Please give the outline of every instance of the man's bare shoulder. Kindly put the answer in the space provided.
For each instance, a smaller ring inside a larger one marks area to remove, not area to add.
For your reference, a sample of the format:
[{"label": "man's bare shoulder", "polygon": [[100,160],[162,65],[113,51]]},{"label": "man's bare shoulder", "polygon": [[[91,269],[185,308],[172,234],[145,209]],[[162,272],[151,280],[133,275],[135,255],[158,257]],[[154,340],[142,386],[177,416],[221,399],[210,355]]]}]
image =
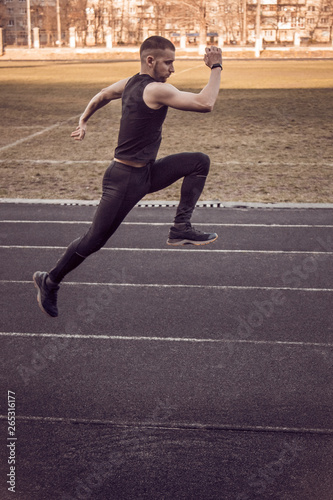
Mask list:
[{"label": "man's bare shoulder", "polygon": [[152,94],[157,94],[155,95],[163,94],[163,95],[179,91],[172,85],[168,83],[164,82],[151,82],[146,86],[145,90],[147,90],[147,93]]},{"label": "man's bare shoulder", "polygon": [[116,82],[105,88],[101,91],[105,96],[106,98],[111,100],[114,99],[121,98],[122,95],[128,81],[129,81],[130,77],[129,77]]},{"label": "man's bare shoulder", "polygon": [[143,94],[143,98],[146,104],[150,107],[156,109],[164,105],[170,105],[170,98],[180,92],[179,90],[171,84],[162,82],[150,82],[146,87]]}]

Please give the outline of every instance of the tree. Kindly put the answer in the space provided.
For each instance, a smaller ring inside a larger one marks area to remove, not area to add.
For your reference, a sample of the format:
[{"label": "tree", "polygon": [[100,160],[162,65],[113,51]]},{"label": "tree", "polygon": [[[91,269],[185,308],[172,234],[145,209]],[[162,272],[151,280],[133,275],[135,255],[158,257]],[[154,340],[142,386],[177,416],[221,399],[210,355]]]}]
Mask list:
[{"label": "tree", "polygon": [[93,11],[94,15],[94,29],[95,39],[99,42],[103,43],[104,41],[104,0],[100,1],[97,1],[92,4],[91,7]]},{"label": "tree", "polygon": [[61,23],[68,32],[69,27],[76,27],[78,31],[85,31],[87,27],[87,15],[86,17],[87,0],[60,0],[61,18]]},{"label": "tree", "polygon": [[[165,27],[167,23],[168,19],[168,15],[170,14],[170,5],[164,0],[151,0],[146,7],[146,11],[149,10],[149,6],[153,6],[154,17],[155,25],[155,31],[157,35],[163,36],[164,34]],[[150,18],[147,18],[148,23]]]},{"label": "tree", "polygon": [[43,25],[43,21],[45,8],[41,1],[39,0],[31,0],[30,5],[31,17],[31,21],[32,27],[40,27],[40,29]]},{"label": "tree", "polygon": [[6,0],[0,0],[0,27],[2,27],[2,28],[6,26],[8,21],[8,15],[6,5]]},{"label": "tree", "polygon": [[49,46],[53,44],[53,40],[55,41],[56,40],[56,36],[54,35],[57,29],[56,18],[56,10],[53,3],[52,6],[50,1],[46,1],[44,7],[43,14],[44,12],[43,21],[43,27],[46,33],[47,39],[47,45]]},{"label": "tree", "polygon": [[198,28],[199,32],[199,45],[202,49],[202,47],[206,46],[207,34],[207,26],[208,28],[207,19],[207,9],[206,0],[194,0],[191,2],[184,0],[180,0],[179,2],[175,2],[185,7],[184,11],[185,15],[190,17],[194,21]]},{"label": "tree", "polygon": [[329,0],[325,3],[327,4],[324,6],[325,15],[327,15],[329,19],[330,40],[330,42],[332,42],[333,36],[333,0]]},{"label": "tree", "polygon": [[162,34],[166,25],[172,25],[175,30],[190,29],[192,28],[199,31],[199,45],[206,45],[207,24],[206,15],[206,0],[150,0],[148,4],[154,6],[154,13],[156,17],[156,33]]},{"label": "tree", "polygon": [[315,33],[319,26],[321,17],[324,13],[327,14],[324,10],[324,4],[326,7],[326,2],[323,1],[325,0],[319,0],[316,4],[316,5],[311,4],[311,7],[313,7],[313,17],[308,19],[307,20],[307,26],[311,42],[315,40]]}]

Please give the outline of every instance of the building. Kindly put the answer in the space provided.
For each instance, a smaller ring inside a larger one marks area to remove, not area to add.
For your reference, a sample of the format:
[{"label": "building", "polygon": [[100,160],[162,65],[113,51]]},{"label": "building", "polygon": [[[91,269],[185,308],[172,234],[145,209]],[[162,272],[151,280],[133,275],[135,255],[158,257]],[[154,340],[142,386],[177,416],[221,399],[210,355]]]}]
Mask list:
[{"label": "building", "polygon": [[[258,0],[193,0],[185,2],[180,0],[71,0],[61,3],[61,12],[62,44],[95,46],[100,44],[109,46],[138,45],[148,36],[158,34],[168,37],[178,46],[183,47],[202,46],[208,44],[253,44],[257,35],[257,14]],[[333,7],[333,0],[260,0],[260,34],[264,44],[293,44],[298,45],[310,42],[332,43]],[[0,0],[0,25],[5,28],[7,45],[20,45],[27,44],[27,0]],[[38,27],[41,45],[54,45],[59,44],[57,33],[56,0],[30,0],[31,8],[31,29]]]},{"label": "building", "polygon": [[[210,43],[219,44],[250,44],[255,42],[256,34],[256,22],[257,0],[216,0],[211,1],[197,0],[190,3],[175,2],[163,0],[100,0],[98,5],[103,4],[104,14],[104,22],[100,22],[102,16],[98,16],[99,22],[98,29],[104,31],[106,27],[111,28],[113,45],[136,44],[152,34],[159,34],[169,37],[176,45],[187,46]],[[310,41],[324,43],[332,42],[333,20],[333,0],[260,0],[261,36],[265,44],[302,44]],[[89,0],[87,20],[91,30],[96,24],[96,1]],[[91,39],[92,43],[98,43],[104,37],[96,34],[96,42]]]},{"label": "building", "polygon": [[27,45],[27,4],[26,0],[8,0],[1,2],[1,8],[0,15],[1,13],[0,23],[3,28],[5,28],[5,35],[6,33],[5,41],[7,44],[18,45]]},{"label": "building", "polygon": [[[27,0],[2,0],[0,3],[0,27],[4,28],[5,34],[5,41],[6,45],[28,45],[28,15]],[[56,14],[56,0],[30,0],[30,14],[32,31],[31,36],[33,39],[33,28],[39,28],[39,42],[44,45],[55,45],[57,41]]]}]

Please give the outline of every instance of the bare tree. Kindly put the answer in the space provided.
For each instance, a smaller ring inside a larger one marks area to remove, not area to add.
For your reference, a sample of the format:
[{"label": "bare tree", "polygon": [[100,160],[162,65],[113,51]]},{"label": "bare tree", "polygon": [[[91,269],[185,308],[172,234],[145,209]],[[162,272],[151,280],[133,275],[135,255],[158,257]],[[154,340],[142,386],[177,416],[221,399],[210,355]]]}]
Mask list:
[{"label": "bare tree", "polygon": [[[316,3],[316,5],[311,4],[309,7],[313,8],[313,17],[307,19],[307,26],[310,38],[311,41],[315,41],[315,35],[316,31],[319,27],[320,22],[322,14],[326,14],[324,7],[326,7],[326,0],[324,3],[324,0],[318,0],[320,1]],[[311,19],[311,24],[310,22]]]},{"label": "bare tree", "polygon": [[60,0],[61,18],[61,23],[66,29],[67,32],[70,27],[76,27],[78,31],[82,31],[86,30],[87,24],[86,10],[87,6],[87,0]]},{"label": "bare tree", "polygon": [[6,0],[0,0],[0,27],[5,27],[8,21],[8,15],[6,5]]},{"label": "bare tree", "polygon": [[184,28],[191,29],[191,27],[199,30],[199,34],[200,44],[205,44],[206,42],[207,25],[206,14],[207,11],[206,6],[206,0],[150,0],[147,6],[153,5],[156,18],[156,33],[160,34],[164,33],[165,24],[173,25],[175,30]]},{"label": "bare tree", "polygon": [[104,0],[94,2],[91,6],[92,10],[93,8],[94,18],[94,29],[95,41],[103,43],[104,41]]},{"label": "bare tree", "polygon": [[333,36],[333,0],[328,0],[324,6],[324,13],[326,17],[326,14],[329,20],[329,31],[330,33],[329,38],[330,42],[332,42]]},{"label": "bare tree", "polygon": [[207,19],[207,4],[210,3],[205,0],[194,0],[190,2],[186,0],[181,0],[177,3],[185,7],[184,14],[192,18],[192,22],[194,21],[197,26],[199,30],[199,46],[206,46],[207,34],[207,26],[208,28]]},{"label": "bare tree", "polygon": [[[165,26],[167,23],[167,17],[170,13],[170,7],[169,3],[164,0],[152,0],[148,3],[154,7],[154,13],[155,31],[157,35],[164,35]],[[146,10],[150,8],[148,4]]]},{"label": "bare tree", "polygon": [[40,0],[31,0],[30,6],[32,27],[38,27],[42,28],[43,27],[43,23],[44,13],[45,7],[44,6]]}]

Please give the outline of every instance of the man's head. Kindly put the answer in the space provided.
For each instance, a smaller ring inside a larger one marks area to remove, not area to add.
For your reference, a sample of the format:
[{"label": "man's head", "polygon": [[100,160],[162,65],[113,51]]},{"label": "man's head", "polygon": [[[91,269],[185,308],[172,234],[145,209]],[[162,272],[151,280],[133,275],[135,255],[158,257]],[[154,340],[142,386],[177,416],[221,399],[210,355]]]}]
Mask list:
[{"label": "man's head", "polygon": [[175,47],[171,41],[161,36],[153,36],[146,39],[142,44],[140,48],[141,69],[141,73],[146,73],[153,77],[156,81],[165,82],[174,71],[173,63],[175,59]]}]

